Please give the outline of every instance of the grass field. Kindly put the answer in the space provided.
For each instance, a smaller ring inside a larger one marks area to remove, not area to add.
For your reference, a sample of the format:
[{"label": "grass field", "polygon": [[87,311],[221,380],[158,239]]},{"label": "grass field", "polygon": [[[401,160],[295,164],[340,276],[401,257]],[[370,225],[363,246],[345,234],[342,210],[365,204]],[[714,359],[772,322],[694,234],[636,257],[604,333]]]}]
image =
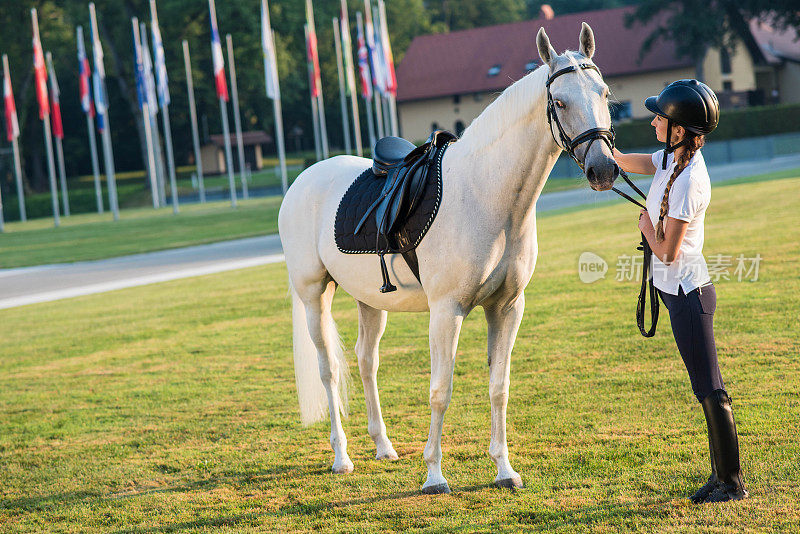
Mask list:
[{"label": "grass field", "polygon": [[[527,308],[514,351],[508,425],[511,462],[527,486],[514,494],[490,486],[496,472],[488,456],[489,414],[485,323],[479,309],[464,322],[456,367],[453,399],[445,421],[443,467],[454,493],[427,497],[418,491],[426,475],[422,454],[429,424],[427,314],[392,315],[382,344],[379,380],[386,424],[401,459],[390,463],[374,461],[353,347],[357,330],[355,305],[344,293],[336,297],[334,310],[349,356],[352,377],[351,416],[345,423],[354,474],[332,476],[328,425],[300,426],[292,368],[290,310],[284,265],[275,265],[0,311],[0,530],[4,532],[120,532],[390,531],[685,532],[797,532],[800,527],[800,369],[797,318],[800,308],[800,178],[716,188],[706,222],[706,254],[762,256],[758,281],[718,280],[716,327],[719,357],[739,426],[744,474],[752,499],[731,505],[690,505],[686,497],[708,476],[705,424],[674,343],[665,309],[655,339],[642,339],[633,323],[638,283],[614,281],[616,257],[635,252],[637,209],[616,205],[540,218],[537,270],[527,290]],[[590,285],[578,281],[577,260],[583,251],[592,251],[610,262],[607,277]]]},{"label": "grass field", "polygon": [[[239,202],[239,210],[231,210],[229,201],[181,205],[179,216],[173,217],[170,207],[155,211],[148,208],[127,209],[122,211],[121,221],[113,222],[109,213],[101,215],[94,213],[81,214],[62,219],[62,227],[53,229],[52,219],[34,219],[25,223],[15,222],[6,224],[6,234],[0,234],[0,268],[100,259],[128,254],[173,248],[277,232],[277,214],[281,198],[271,197]],[[800,168],[735,179],[715,186],[800,177]],[[586,187],[585,178],[548,179],[542,193]],[[574,207],[561,211],[575,211]]]},{"label": "grass field", "polygon": [[41,219],[7,224],[7,233],[0,234],[0,268],[91,260],[240,238],[277,233],[277,215],[281,200],[280,196],[241,200],[236,210],[232,209],[229,202],[184,205],[177,216],[168,208],[155,211],[150,208],[131,209],[123,211],[119,221],[113,222],[110,214],[84,214],[63,218],[60,228],[52,228],[52,219]]}]

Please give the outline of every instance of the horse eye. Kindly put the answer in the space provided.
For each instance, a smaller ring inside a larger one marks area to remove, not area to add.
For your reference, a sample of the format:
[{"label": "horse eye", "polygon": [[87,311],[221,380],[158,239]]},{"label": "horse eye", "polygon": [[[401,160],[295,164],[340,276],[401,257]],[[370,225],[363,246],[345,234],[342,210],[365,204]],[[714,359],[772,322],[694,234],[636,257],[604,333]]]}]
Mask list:
[{"label": "horse eye", "polygon": [[566,104],[563,101],[559,100],[555,100],[555,102],[556,106],[562,109],[566,108]]}]

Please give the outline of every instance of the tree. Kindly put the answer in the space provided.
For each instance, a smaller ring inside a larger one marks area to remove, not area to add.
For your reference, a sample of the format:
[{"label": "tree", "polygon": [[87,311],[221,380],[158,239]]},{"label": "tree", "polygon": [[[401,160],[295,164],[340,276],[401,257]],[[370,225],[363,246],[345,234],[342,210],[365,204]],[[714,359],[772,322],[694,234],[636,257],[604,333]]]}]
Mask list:
[{"label": "tree", "polygon": [[[647,23],[656,20],[662,20],[645,41],[641,54],[645,53],[660,39],[675,41],[677,53],[683,57],[696,57],[700,63],[707,47],[735,49],[737,42],[742,41],[752,47],[757,47],[749,30],[749,19],[767,19],[775,26],[782,29],[789,27],[800,27],[800,11],[797,0],[643,0],[626,21],[629,26],[638,22]],[[698,68],[698,75],[702,78],[702,70]]]}]

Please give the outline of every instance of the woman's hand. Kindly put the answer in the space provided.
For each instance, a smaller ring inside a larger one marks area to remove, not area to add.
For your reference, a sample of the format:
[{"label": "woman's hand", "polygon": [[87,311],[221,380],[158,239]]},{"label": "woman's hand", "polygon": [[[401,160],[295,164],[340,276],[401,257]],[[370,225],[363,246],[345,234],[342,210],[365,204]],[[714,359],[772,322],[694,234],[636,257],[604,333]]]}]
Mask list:
[{"label": "woman's hand", "polygon": [[654,235],[654,228],[651,220],[646,209],[642,209],[640,210],[638,227],[642,233],[646,236],[650,235]]}]

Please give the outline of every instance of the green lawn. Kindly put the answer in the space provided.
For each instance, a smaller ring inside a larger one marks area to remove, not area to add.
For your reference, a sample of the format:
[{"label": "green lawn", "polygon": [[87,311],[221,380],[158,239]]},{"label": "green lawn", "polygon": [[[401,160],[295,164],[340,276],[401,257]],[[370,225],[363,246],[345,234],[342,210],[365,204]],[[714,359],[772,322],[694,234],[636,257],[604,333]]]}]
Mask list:
[{"label": "green lawn", "polygon": [[151,208],[122,210],[120,221],[113,222],[110,214],[81,214],[62,219],[60,228],[52,228],[52,219],[37,219],[22,223],[18,222],[6,224],[6,233],[0,235],[0,268],[63,262],[91,260],[238,238],[277,233],[277,214],[282,197],[266,197],[239,202],[238,209],[232,209],[229,202],[182,205],[177,216],[173,215],[170,207],[155,211]]},{"label": "green lawn", "polygon": [[[292,368],[290,311],[284,265],[275,265],[0,311],[0,529],[4,532],[123,532],[387,531],[702,532],[797,532],[800,528],[800,418],[800,368],[797,317],[800,312],[800,215],[799,178],[719,188],[706,219],[706,254],[762,256],[758,281],[719,280],[716,322],[719,357],[738,421],[745,479],[753,498],[736,504],[693,506],[686,498],[708,475],[705,423],[673,341],[665,309],[655,339],[642,339],[633,323],[638,282],[614,280],[616,257],[635,252],[637,209],[620,204],[541,218],[539,222],[540,253],[536,273],[527,290],[527,309],[514,352],[508,423],[510,458],[527,486],[514,494],[491,487],[495,471],[487,452],[490,429],[484,319],[478,310],[466,319],[461,335],[452,402],[446,418],[443,442],[444,469],[454,493],[430,497],[418,493],[426,473],[422,455],[429,422],[427,314],[392,315],[381,348],[380,386],[385,419],[400,460],[392,463],[377,462],[367,430],[362,390],[352,349],[357,333],[355,306],[344,293],[336,297],[334,313],[349,355],[352,378],[351,417],[345,422],[354,474],[332,476],[328,425],[300,426]],[[594,251],[610,263],[605,280],[583,285],[576,274],[581,252]]]}]

